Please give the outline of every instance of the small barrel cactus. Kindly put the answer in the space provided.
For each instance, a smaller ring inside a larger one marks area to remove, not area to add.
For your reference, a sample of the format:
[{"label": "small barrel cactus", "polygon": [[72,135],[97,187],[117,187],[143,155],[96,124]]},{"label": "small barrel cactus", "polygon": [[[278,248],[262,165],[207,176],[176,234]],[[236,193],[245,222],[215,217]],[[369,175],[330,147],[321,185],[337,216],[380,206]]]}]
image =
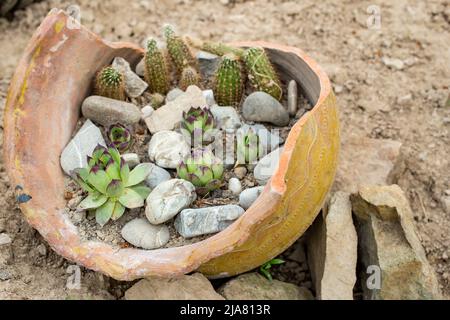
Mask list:
[{"label": "small barrel cactus", "polygon": [[110,144],[112,144],[118,151],[122,153],[128,150],[131,146],[133,141],[132,140],[132,136],[130,130],[123,125],[119,123],[112,125],[108,128],[107,136],[109,140]]},{"label": "small barrel cactus", "polygon": [[150,92],[154,93],[165,94],[168,92],[170,84],[169,79],[169,71],[167,63],[165,56],[161,50],[157,47],[157,43],[155,39],[149,39],[147,43],[147,47],[144,59],[145,63],[144,74],[145,79],[148,84]]},{"label": "small barrel cactus", "polygon": [[186,66],[190,66],[197,70],[198,69],[197,61],[191,52],[189,47],[182,37],[175,34],[173,27],[169,25],[165,25],[163,29],[163,33],[166,40],[167,48],[170,57],[179,75],[182,73]]},{"label": "small barrel cactus", "polygon": [[117,220],[124,214],[125,208],[133,209],[144,206],[144,201],[151,190],[142,184],[150,172],[148,164],[139,164],[131,172],[127,163],[122,159],[118,150],[113,147],[105,148],[99,144],[94,150],[91,157],[88,156],[88,167],[75,169],[72,173],[72,178],[81,186],[84,191],[88,192],[88,196],[78,204],[78,209],[94,211],[97,223],[102,226],[106,224],[110,219]]},{"label": "small barrel cactus", "polygon": [[228,54],[223,56],[220,64],[216,72],[216,75],[214,89],[214,95],[216,98],[219,105],[224,106],[231,106],[238,105],[242,98],[244,85],[244,78],[242,72],[241,63],[234,54]]},{"label": "small barrel cactus", "polygon": [[268,93],[276,99],[281,101],[282,95],[282,91],[281,82],[277,74],[264,49],[257,47],[247,48],[244,54],[244,60],[249,79],[253,87],[258,90]]},{"label": "small barrel cactus", "polygon": [[187,37],[186,38],[187,43],[193,47],[203,51],[209,52],[216,55],[221,56],[231,53],[239,57],[243,57],[244,50],[240,48],[235,47],[222,43],[218,42],[202,41],[203,40]]},{"label": "small barrel cactus", "polygon": [[189,66],[188,66],[183,69],[183,70],[180,77],[179,86],[182,90],[186,90],[190,85],[195,85],[199,87],[200,87],[200,83],[201,79],[199,74],[193,67]]},{"label": "small barrel cactus", "polygon": [[236,136],[237,164],[255,164],[262,154],[263,151],[261,146],[259,137],[252,128],[248,128],[250,129],[244,131],[242,130],[238,130]]},{"label": "small barrel cactus", "polygon": [[224,169],[223,164],[219,159],[215,157],[211,150],[203,148],[197,148],[192,151],[192,153],[186,160],[181,162],[177,168],[177,176],[191,182],[196,188],[197,193],[200,195],[205,195],[214,190],[220,188]]},{"label": "small barrel cactus", "polygon": [[151,106],[155,109],[157,109],[163,105],[165,100],[164,96],[158,93],[154,93],[150,95],[150,97],[149,101]]},{"label": "small barrel cactus", "polygon": [[123,74],[118,71],[110,66],[106,66],[97,73],[95,86],[95,90],[96,94],[102,96],[122,101],[126,99],[124,84],[124,78]]}]

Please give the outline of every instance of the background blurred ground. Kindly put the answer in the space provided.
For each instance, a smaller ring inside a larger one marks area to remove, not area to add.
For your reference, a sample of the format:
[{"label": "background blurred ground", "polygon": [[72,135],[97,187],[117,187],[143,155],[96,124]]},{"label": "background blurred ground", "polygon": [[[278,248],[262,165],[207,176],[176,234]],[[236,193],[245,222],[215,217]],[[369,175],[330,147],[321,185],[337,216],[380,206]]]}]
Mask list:
[{"label": "background blurred ground", "polygon": [[[80,6],[82,23],[109,40],[129,40],[139,43],[149,35],[160,35],[160,27],[165,21],[175,24],[180,32],[190,34],[206,39],[230,41],[239,40],[265,40],[300,47],[318,61],[328,73],[334,85],[340,109],[343,142],[352,135],[394,139],[402,142],[402,161],[396,180],[409,196],[420,236],[428,257],[437,272],[444,294],[450,295],[450,181],[449,177],[450,139],[450,106],[447,100],[449,96],[450,63],[450,4],[446,1],[389,0],[374,1],[226,1],[142,1],[100,0],[58,1],[42,1],[16,13],[14,21],[0,20],[0,107],[3,112],[8,84],[23,50],[32,34],[50,9],[56,7],[63,9],[75,4]],[[68,262],[59,257],[46,247],[40,236],[24,222],[14,203],[4,167],[0,161],[0,232],[5,231],[13,238],[13,263],[0,271],[0,275],[10,280],[0,280],[0,299],[11,298],[31,299],[40,298],[97,298],[120,297],[123,293],[123,285],[95,273],[83,269],[81,290],[70,290],[66,288]],[[367,28],[368,8],[381,11],[381,29]],[[396,59],[390,67],[387,59]]]}]

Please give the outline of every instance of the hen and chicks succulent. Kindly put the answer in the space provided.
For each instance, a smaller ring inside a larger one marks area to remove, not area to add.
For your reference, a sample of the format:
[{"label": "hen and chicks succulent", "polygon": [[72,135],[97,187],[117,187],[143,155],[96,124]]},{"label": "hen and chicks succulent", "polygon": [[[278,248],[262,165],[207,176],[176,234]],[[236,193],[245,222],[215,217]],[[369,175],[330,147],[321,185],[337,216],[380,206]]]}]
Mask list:
[{"label": "hen and chicks succulent", "polygon": [[81,168],[75,169],[72,173],[72,177],[88,195],[86,198],[79,203],[78,209],[83,210],[89,210],[95,212],[96,222],[102,226],[106,224],[109,220],[118,220],[124,213],[126,208],[132,209],[144,206],[144,199],[148,196],[150,189],[142,184],[149,172],[148,167],[144,164],[140,164],[130,171],[128,164],[122,159],[118,150],[113,147],[106,147],[98,145],[93,152],[91,157],[87,159],[88,164],[86,168]]}]

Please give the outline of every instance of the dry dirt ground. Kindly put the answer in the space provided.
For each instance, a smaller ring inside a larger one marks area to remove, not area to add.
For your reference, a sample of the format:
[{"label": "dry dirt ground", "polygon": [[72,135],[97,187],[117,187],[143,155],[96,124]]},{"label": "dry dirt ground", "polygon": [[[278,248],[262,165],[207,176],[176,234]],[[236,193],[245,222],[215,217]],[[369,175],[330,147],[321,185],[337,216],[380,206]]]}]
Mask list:
[{"label": "dry dirt ground", "polygon": [[[73,0],[69,1],[43,1],[17,13],[12,23],[0,18],[0,105],[3,111],[7,87],[17,62],[30,36],[48,11],[54,7],[65,9],[70,5],[80,5],[82,23],[110,40],[126,39],[140,43],[147,35],[159,35],[161,25],[165,22],[174,23],[180,31],[206,39],[223,40],[268,40],[302,48],[319,62],[328,73],[334,84],[340,109],[343,141],[352,134],[376,138],[391,138],[402,142],[402,161],[396,182],[407,192],[414,212],[418,230],[429,259],[438,274],[442,289],[448,298],[450,291],[450,216],[448,198],[450,194],[449,164],[450,144],[449,131],[450,121],[449,90],[450,68],[450,6],[447,1],[389,0],[355,1],[348,0],[308,1],[128,1]],[[125,286],[93,272],[82,270],[82,290],[66,289],[68,262],[59,257],[46,247],[40,236],[25,223],[15,205],[4,167],[0,161],[0,229],[4,229],[13,239],[12,264],[1,270],[3,276],[11,280],[0,281],[0,299],[105,298],[121,297]],[[386,58],[402,60],[397,66],[386,66]],[[382,19],[377,25],[377,11]]]}]

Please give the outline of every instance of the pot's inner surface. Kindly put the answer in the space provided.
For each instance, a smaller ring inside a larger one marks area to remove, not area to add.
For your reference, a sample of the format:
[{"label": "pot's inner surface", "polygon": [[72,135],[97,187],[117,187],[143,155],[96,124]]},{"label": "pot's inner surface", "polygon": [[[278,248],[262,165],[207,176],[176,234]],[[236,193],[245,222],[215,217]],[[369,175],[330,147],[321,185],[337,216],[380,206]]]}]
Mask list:
[{"label": "pot's inner surface", "polygon": [[307,64],[295,54],[291,52],[287,52],[271,49],[267,49],[267,51],[271,60],[276,66],[280,76],[285,81],[289,81],[293,79],[301,86],[303,93],[313,107],[318,101],[320,94],[321,87],[319,78]]},{"label": "pot's inner surface", "polygon": [[[270,58],[276,68],[283,83],[285,84],[294,79],[301,88],[301,92],[299,94],[304,96],[309,103],[308,110],[316,103],[320,94],[320,82],[318,77],[304,61],[299,56],[294,53],[271,49],[267,49]],[[123,226],[122,223],[126,223],[130,219],[134,219],[140,217],[139,211],[128,212],[126,219],[120,223],[117,222],[101,231],[102,235],[98,238],[94,235],[98,232],[95,221],[87,222],[79,226],[78,231],[81,236],[82,240],[91,239],[96,239],[103,241],[104,237],[108,239],[114,238],[113,242],[107,240],[106,243],[116,245],[119,240],[123,240],[120,235],[120,231]],[[164,250],[173,247],[183,247],[189,250],[188,246],[193,243],[199,243],[204,241],[214,235],[210,234],[189,239],[185,239],[177,235],[170,222],[169,227],[171,234],[169,243],[160,249]],[[74,132],[78,131],[83,122],[80,121],[77,128]],[[130,152],[142,153],[137,150],[131,150]],[[93,94],[92,89],[88,93],[88,95]],[[285,138],[288,131],[287,130],[283,137]],[[71,181],[67,176],[66,181]],[[101,69],[102,65],[98,67]],[[144,162],[150,160],[146,159]]]}]

